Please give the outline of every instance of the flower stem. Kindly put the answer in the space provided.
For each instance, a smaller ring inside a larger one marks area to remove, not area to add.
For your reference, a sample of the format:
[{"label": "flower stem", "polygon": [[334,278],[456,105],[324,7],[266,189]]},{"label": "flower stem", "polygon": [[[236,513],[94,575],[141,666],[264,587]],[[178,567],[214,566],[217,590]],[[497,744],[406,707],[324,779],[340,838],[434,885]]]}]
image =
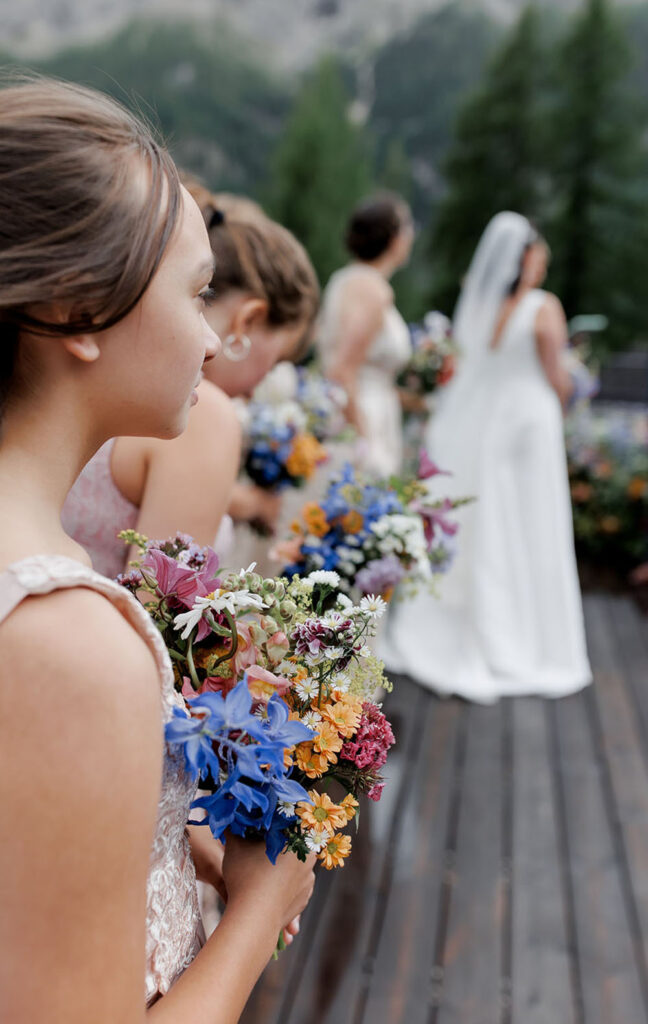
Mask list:
[{"label": "flower stem", "polygon": [[186,653],[186,659],[192,684],[195,690],[198,691],[201,685],[196,670],[193,657],[193,651],[192,647],[195,634],[195,630],[191,632],[191,633],[188,639]]},{"label": "flower stem", "polygon": [[233,617],[229,611],[224,609],[223,614],[230,629],[231,645],[231,649],[217,659],[211,666],[210,670],[213,675],[215,669],[222,663],[232,659],[235,655],[238,649],[238,634],[236,628],[236,623]]}]

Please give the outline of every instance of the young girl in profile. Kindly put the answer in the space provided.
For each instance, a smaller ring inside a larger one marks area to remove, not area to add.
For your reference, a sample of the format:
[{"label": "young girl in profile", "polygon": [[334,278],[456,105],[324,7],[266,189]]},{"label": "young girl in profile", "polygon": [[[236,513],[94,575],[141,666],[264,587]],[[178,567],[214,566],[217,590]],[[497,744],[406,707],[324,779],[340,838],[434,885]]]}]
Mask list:
[{"label": "young girl in profile", "polygon": [[88,89],[39,79],[6,87],[0,93],[0,646],[0,808],[6,827],[0,847],[0,1018],[16,1024],[140,1024],[145,1018],[170,1024],[235,1022],[275,945],[278,932],[304,908],[313,886],[312,866],[287,853],[272,867],[261,845],[229,838],[222,870],[229,900],[221,925],[202,948],[193,866],[184,829],[194,790],[180,757],[164,746],[162,729],[176,704],[168,655],[145,612],[124,590],[91,569],[86,553],[64,533],[59,517],[65,496],[84,465],[111,436],[173,437],[185,429],[203,366],[216,353],[217,341],[204,316],[206,295],[213,273],[213,256],[200,211],[179,182],[173,162],[142,125],[113,101]]}]

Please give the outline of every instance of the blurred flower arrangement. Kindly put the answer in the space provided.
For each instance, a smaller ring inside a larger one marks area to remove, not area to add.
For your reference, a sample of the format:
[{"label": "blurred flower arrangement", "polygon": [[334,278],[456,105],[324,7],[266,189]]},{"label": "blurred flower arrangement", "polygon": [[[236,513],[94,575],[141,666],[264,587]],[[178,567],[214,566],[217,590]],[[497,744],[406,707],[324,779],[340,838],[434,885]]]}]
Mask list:
[{"label": "blurred flower arrangement", "polygon": [[569,401],[569,407],[573,408],[577,404],[588,401],[598,393],[600,385],[598,375],[589,365],[591,359],[589,345],[585,341],[578,343],[573,342],[564,354],[564,362],[572,383],[573,389]]},{"label": "blurred flower arrangement", "polygon": [[[302,858],[313,851],[327,869],[343,864],[351,849],[351,837],[343,831],[356,814],[361,794],[378,801],[384,784],[380,773],[395,737],[374,696],[379,687],[390,689],[380,661],[373,656],[367,644],[386,605],[379,597],[368,597],[355,606],[338,592],[329,574],[315,574],[303,580],[264,579],[250,568],[239,573],[220,569],[216,554],[180,534],[164,542],[150,542],[132,531],[124,531],[123,540],[139,546],[142,555],[119,581],[138,597],[159,629],[172,660],[176,690],[183,698],[166,730],[167,742],[183,745],[187,767],[206,794],[196,800],[214,837],[223,838],[226,832],[265,839],[267,856],[274,862],[283,849],[291,849]],[[338,799],[325,791],[337,783]]]},{"label": "blurred flower arrangement", "polygon": [[645,414],[627,415],[593,411],[587,406],[568,420],[566,438],[575,535],[579,553],[587,558],[625,571],[645,559],[648,545],[648,419]]},{"label": "blurred flower arrangement", "polygon": [[239,404],[244,440],[244,471],[253,482],[263,488],[277,490],[302,486],[328,458],[322,442],[339,435],[344,429],[344,392],[315,371],[284,362],[277,365],[258,387],[247,405]]},{"label": "blurred flower arrangement", "polygon": [[397,382],[400,387],[416,396],[423,397],[432,393],[450,381],[455,370],[456,347],[453,339],[451,321],[441,313],[433,311],[426,314],[423,324],[410,324],[412,351],[410,359],[399,375]]},{"label": "blurred flower arrangement", "polygon": [[450,514],[465,501],[445,499],[431,500],[426,482],[433,477],[445,475],[421,450],[416,478],[405,480],[393,478],[383,483],[367,482],[349,465],[345,466],[340,477],[332,480],[322,502],[308,502],[302,510],[301,518],[293,523],[293,538],[277,546],[275,555],[289,561],[284,570],[284,576],[307,576],[315,571],[328,573],[333,584],[354,600],[365,594],[379,594],[388,601],[398,583],[415,587],[448,570],[453,558],[455,537],[459,527]]}]

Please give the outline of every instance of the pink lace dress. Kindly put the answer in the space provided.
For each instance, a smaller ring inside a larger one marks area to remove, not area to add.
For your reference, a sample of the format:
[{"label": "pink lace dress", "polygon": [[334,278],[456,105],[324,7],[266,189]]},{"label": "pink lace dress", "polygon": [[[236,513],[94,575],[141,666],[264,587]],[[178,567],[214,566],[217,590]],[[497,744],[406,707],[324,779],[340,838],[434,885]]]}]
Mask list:
[{"label": "pink lace dress", "polygon": [[[126,544],[117,536],[122,530],[136,528],[139,515],[138,507],[125,498],[115,483],[111,471],[111,461],[115,438],[104,444],[85,466],[67,496],[61,518],[66,533],[81,545],[89,554],[95,571],[112,579],[124,571],[128,550]],[[222,562],[230,556],[233,541],[233,526],[231,518],[226,514],[223,518],[213,545]],[[178,524],[178,529],[182,531],[182,524]]]},{"label": "pink lace dress", "polygon": [[140,510],[124,497],[114,482],[111,471],[111,460],[115,439],[113,438],[103,445],[86,465],[70,490],[63,508],[61,519],[66,533],[80,544],[90,555],[94,569],[106,577],[114,578],[124,570],[128,550],[126,544],[118,538],[118,533],[126,529],[135,529]]},{"label": "pink lace dress", "polygon": [[[146,1004],[150,1005],[167,992],[175,980],[193,960],[204,941],[197,900],[195,871],[185,830],[196,788],[185,770],[183,757],[180,752],[167,747],[165,751],[156,829],[153,842],[147,888],[146,978],[145,982]],[[172,667],[162,640],[147,614],[129,592],[80,563],[63,556],[43,555],[28,558],[13,564],[0,577],[0,623],[29,595],[44,595],[63,588],[84,587],[97,591],[110,600],[150,647],[159,670],[162,719],[165,723],[171,718],[174,707],[182,704],[173,687]]]}]

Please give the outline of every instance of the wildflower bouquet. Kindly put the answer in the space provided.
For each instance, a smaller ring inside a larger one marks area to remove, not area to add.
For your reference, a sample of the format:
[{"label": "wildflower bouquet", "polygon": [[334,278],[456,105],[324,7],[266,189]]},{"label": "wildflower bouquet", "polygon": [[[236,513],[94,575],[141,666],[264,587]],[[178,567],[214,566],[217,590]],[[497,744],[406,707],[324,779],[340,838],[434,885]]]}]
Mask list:
[{"label": "wildflower bouquet", "polygon": [[603,412],[598,414],[584,408],[579,415],[573,415],[567,426],[567,451],[575,535],[578,552],[594,562],[601,561],[626,571],[645,558],[648,533],[648,421],[643,414],[632,416]]},{"label": "wildflower bouquet", "polygon": [[[187,766],[206,794],[195,801],[215,837],[222,838],[227,829],[238,835],[263,837],[272,862],[287,847],[303,857],[313,850],[329,869],[343,862],[352,843],[341,829],[355,815],[360,794],[378,800],[383,784],[379,773],[394,735],[372,697],[378,686],[386,685],[382,666],[366,645],[385,604],[378,598],[367,598],[357,607],[336,591],[327,578],[288,581],[262,578],[251,569],[237,573],[221,570],[216,554],[180,534],[165,543],[150,542],[128,530],[123,539],[139,545],[143,555],[120,581],[139,597],[158,627],[172,659],[176,688],[185,700],[165,730],[168,742],[183,744]],[[343,787],[339,803],[315,788],[319,779]]]},{"label": "wildflower bouquet", "polygon": [[340,477],[331,481],[325,497],[320,503],[310,502],[305,505],[300,519],[293,524],[294,539],[277,547],[277,553],[292,560],[284,569],[284,575],[307,576],[315,570],[329,571],[338,577],[337,584],[347,595],[379,594],[388,599],[397,584],[406,583],[416,586],[447,570],[454,554],[454,539],[459,527],[451,517],[452,510],[464,502],[447,499],[431,501],[425,481],[444,473],[421,451],[417,477],[403,482],[395,477],[384,483],[365,482],[349,465],[345,466]]},{"label": "wildflower bouquet", "polygon": [[412,345],[412,355],[398,377],[398,383],[401,388],[419,397],[431,394],[439,387],[447,384],[454,374],[456,350],[452,335],[451,321],[440,312],[429,312],[425,317],[422,325],[416,324],[410,325],[410,333]]},{"label": "wildflower bouquet", "polygon": [[308,430],[321,442],[341,438],[348,429],[344,414],[347,398],[345,391],[338,385],[326,378],[315,367],[297,367],[297,381],[295,398],[306,415]]},{"label": "wildflower bouquet", "polygon": [[244,469],[248,477],[260,487],[275,490],[302,486],[328,457],[321,442],[326,437],[334,409],[334,387],[319,386],[314,375],[306,376],[306,371],[299,371],[292,364],[283,362],[277,365],[255,391],[251,400],[245,407],[239,406],[244,440]]}]

